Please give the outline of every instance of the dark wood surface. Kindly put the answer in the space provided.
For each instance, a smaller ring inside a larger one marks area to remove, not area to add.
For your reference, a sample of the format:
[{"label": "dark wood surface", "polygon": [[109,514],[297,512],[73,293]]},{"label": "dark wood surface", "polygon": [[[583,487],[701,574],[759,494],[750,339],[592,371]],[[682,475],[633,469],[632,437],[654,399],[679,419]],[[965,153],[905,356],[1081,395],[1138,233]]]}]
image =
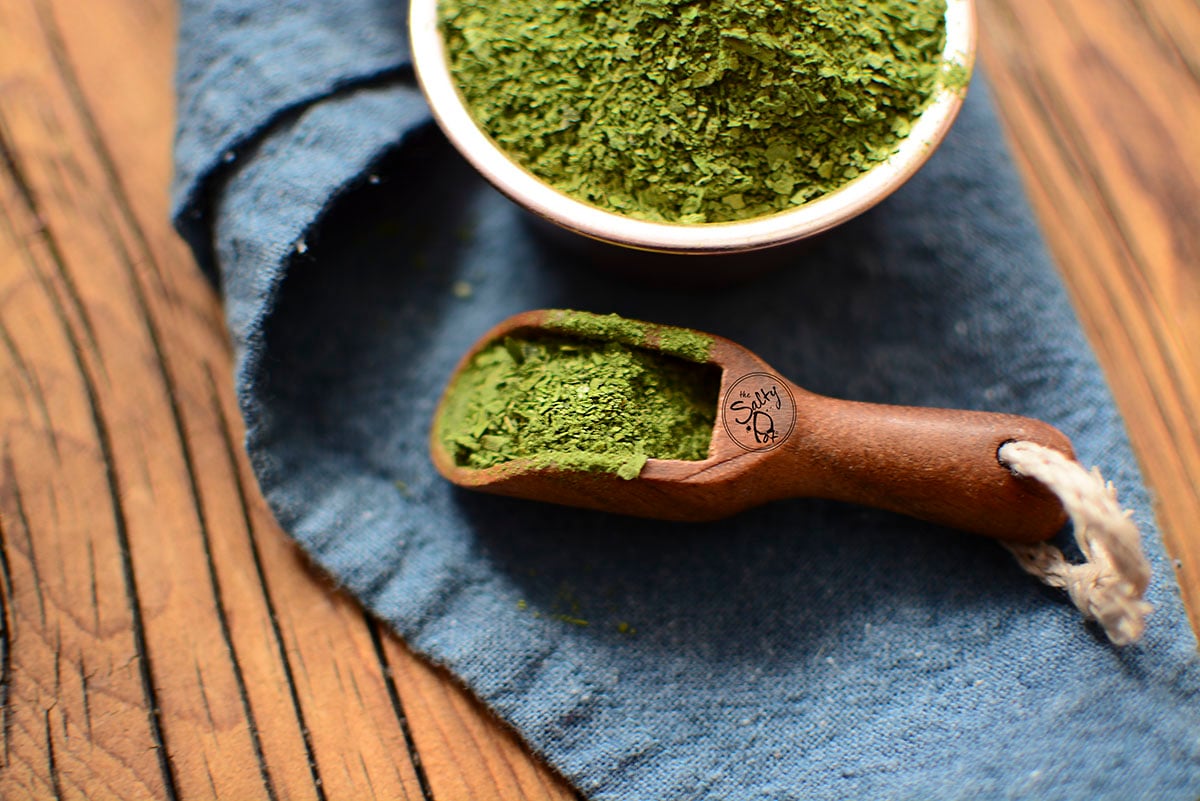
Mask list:
[{"label": "dark wood surface", "polygon": [[[217,298],[166,219],[173,114],[171,86],[176,9],[172,0],[0,0],[0,624],[0,798],[421,799],[569,799],[574,794],[446,676],[419,659],[312,568],[272,521],[246,464],[230,379],[230,353]],[[1200,8],[1190,0],[981,0],[982,51],[1026,184],[1067,284],[1128,421],[1193,617],[1200,603],[1200,149]]]}]

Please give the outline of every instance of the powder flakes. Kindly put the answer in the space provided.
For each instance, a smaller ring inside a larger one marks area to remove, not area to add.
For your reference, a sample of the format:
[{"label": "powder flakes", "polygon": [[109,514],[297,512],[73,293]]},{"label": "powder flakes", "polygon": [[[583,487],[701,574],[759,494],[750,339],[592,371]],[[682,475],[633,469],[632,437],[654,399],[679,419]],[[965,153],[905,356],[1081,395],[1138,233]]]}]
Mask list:
[{"label": "powder flakes", "polygon": [[441,11],[452,71],[477,122],[519,163],[558,189],[598,206],[646,220],[697,223],[746,219],[780,212],[832,191],[890,155],[940,83],[946,0],[553,0],[544,4],[517,0],[441,0]]},{"label": "powder flakes", "polygon": [[485,468],[518,459],[527,459],[539,466],[612,472],[626,479],[636,477],[648,458],[705,460],[714,424],[720,375],[717,369],[614,342],[600,342],[561,338],[520,339],[509,337],[483,348],[456,378],[444,402],[439,421],[438,434],[460,467]]},{"label": "powder flakes", "polygon": [[614,314],[603,315],[571,310],[550,310],[543,325],[548,330],[575,335],[582,338],[615,342],[636,346],[652,346],[656,351],[698,363],[707,362],[713,341],[710,336],[690,329],[658,325],[627,319]]}]

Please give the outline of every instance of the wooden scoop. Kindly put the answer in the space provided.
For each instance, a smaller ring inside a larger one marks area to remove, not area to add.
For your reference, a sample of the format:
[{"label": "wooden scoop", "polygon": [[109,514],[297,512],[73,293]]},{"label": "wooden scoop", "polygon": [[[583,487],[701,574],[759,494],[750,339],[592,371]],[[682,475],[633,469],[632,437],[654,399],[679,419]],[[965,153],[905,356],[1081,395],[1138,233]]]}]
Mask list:
[{"label": "wooden scoop", "polygon": [[[657,519],[695,521],[719,519],[772,500],[796,497],[816,497],[873,506],[970,532],[1003,539],[1030,542],[1051,538],[1067,520],[1060,502],[1035,481],[1017,476],[998,461],[998,449],[1009,441],[1031,441],[1074,457],[1069,439],[1054,427],[1030,418],[1007,414],[884,405],[838,400],[812,394],[785,379],[752,352],[727,339],[714,336],[708,362],[722,370],[716,418],[708,458],[700,462],[650,458],[636,478],[626,481],[613,473],[541,467],[520,459],[479,470],[460,466],[436,435],[439,406],[430,447],[434,464],[443,476],[459,486],[499,494]],[[573,336],[552,323],[554,311],[531,311],[511,317],[491,330],[463,357],[454,374],[463,369],[478,351],[502,337]],[[638,346],[655,351],[662,333],[680,330],[647,324],[647,341]]]}]

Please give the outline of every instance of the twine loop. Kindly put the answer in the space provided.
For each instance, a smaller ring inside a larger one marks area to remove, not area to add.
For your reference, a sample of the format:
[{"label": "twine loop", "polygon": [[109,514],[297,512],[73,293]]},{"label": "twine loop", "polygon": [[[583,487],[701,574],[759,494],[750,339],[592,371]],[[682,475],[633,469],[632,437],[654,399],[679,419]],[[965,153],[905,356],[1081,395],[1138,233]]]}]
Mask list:
[{"label": "twine loop", "polygon": [[1057,451],[1031,442],[1017,441],[1004,444],[997,453],[1000,462],[1018,475],[1033,478],[1044,485],[1060,499],[1073,524],[1075,540],[1086,561],[1077,564],[1069,561],[1060,549],[1049,543],[1004,543],[1023,569],[1050,586],[1064,589],[1073,603],[1087,619],[1097,621],[1113,644],[1126,645],[1137,641],[1144,631],[1145,617],[1153,611],[1151,605],[1143,600],[1150,578],[1150,567],[1142,551],[1139,532],[1131,518],[1132,511],[1121,508],[1113,485],[1104,481],[1097,467],[1088,472],[1077,462]]}]

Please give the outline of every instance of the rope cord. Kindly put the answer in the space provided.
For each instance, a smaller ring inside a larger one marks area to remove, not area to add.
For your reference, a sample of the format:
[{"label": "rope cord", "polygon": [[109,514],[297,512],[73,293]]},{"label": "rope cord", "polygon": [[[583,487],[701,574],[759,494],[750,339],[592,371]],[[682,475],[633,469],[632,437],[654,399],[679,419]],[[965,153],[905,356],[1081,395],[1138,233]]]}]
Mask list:
[{"label": "rope cord", "polygon": [[1133,512],[1120,507],[1113,484],[1105,482],[1097,467],[1089,472],[1078,463],[1057,451],[1031,442],[1008,442],[997,451],[1000,462],[1018,475],[1030,477],[1042,483],[1059,498],[1073,523],[1075,539],[1086,561],[1078,564],[1069,562],[1060,549],[1049,543],[1004,543],[1023,569],[1050,586],[1064,589],[1086,619],[1097,621],[1114,645],[1126,645],[1139,640],[1152,607],[1143,598],[1150,579],[1150,567],[1141,549],[1139,532],[1131,517]]}]

